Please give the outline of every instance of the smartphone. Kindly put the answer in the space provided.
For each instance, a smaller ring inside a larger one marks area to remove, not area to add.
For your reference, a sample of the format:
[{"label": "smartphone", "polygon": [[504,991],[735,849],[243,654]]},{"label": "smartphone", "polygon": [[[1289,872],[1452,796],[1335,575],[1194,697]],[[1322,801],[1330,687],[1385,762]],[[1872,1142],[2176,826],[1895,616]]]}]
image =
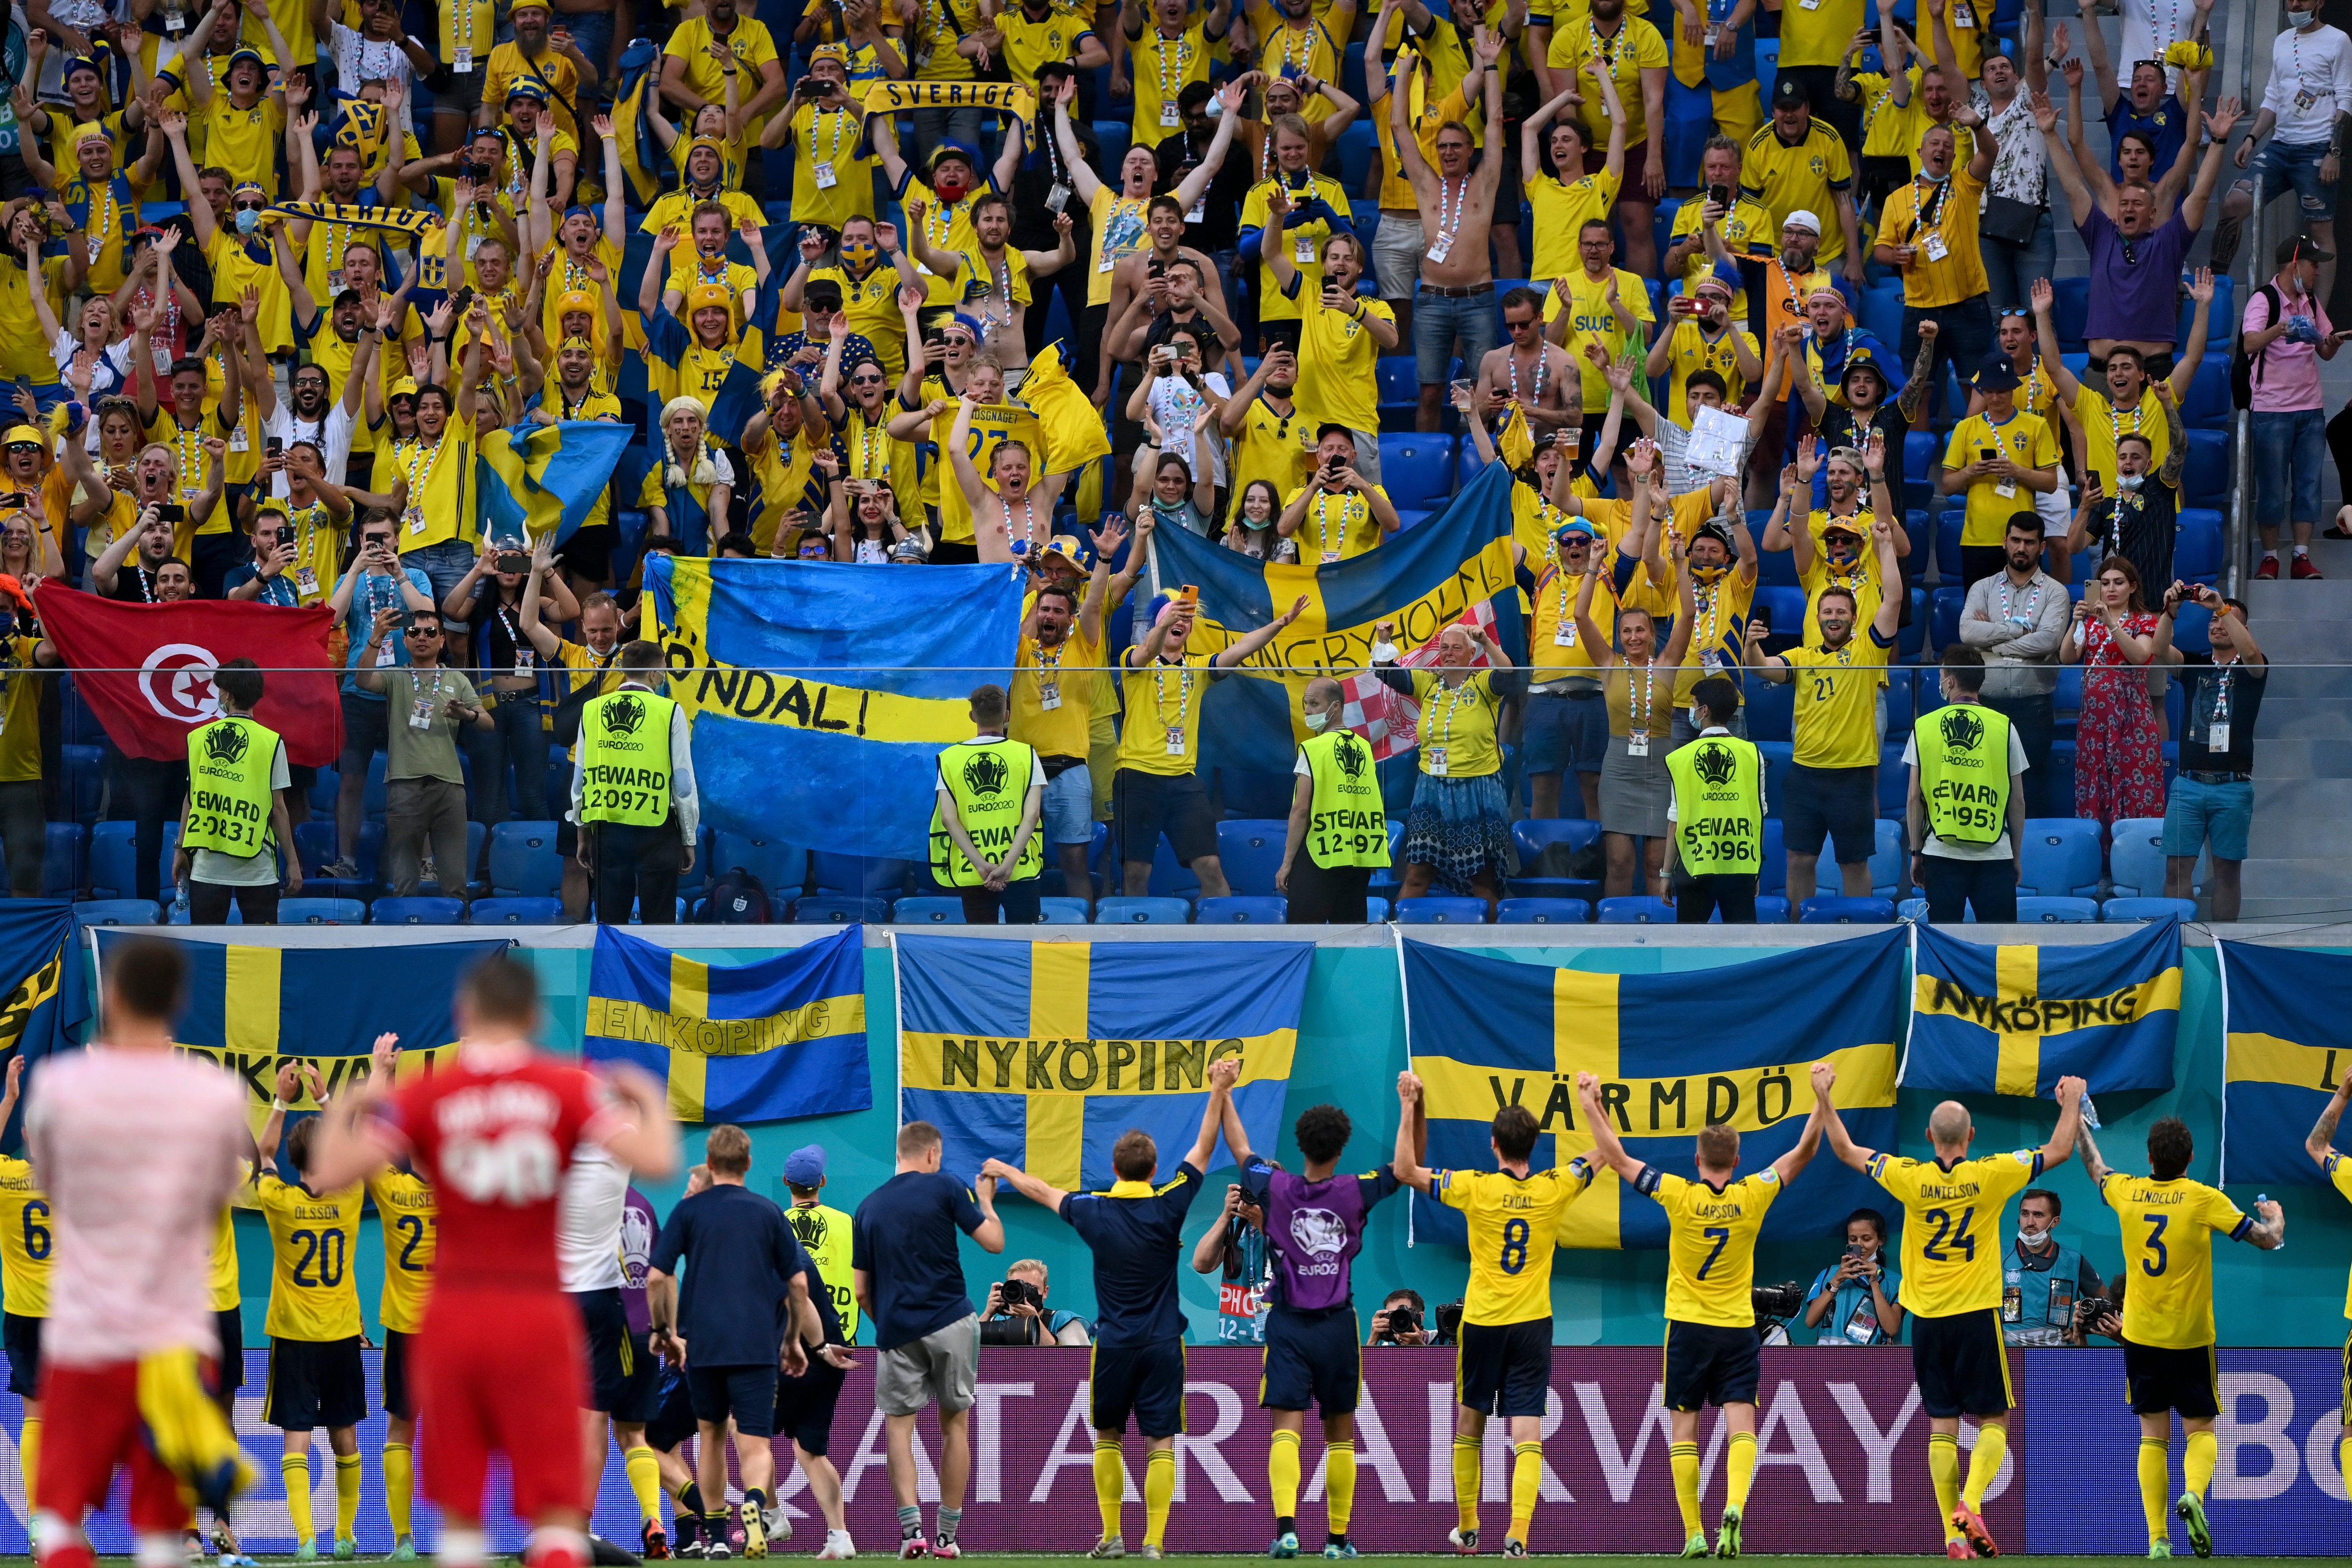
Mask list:
[{"label": "smartphone", "polygon": [[267,454],[274,457],[283,453],[283,438],[273,435],[266,437],[265,446]]},{"label": "smartphone", "polygon": [[1769,606],[1759,604],[1752,608],[1748,618],[1749,624],[1757,627],[1769,636],[1770,631],[1770,618]]},{"label": "smartphone", "polygon": [[1726,184],[1713,184],[1706,187],[1706,200],[1728,211],[1733,205],[1733,192],[1731,187]]},{"label": "smartphone", "polygon": [[157,508],[159,521],[176,523],[185,520],[185,507],[179,503],[162,503]]},{"label": "smartphone", "polygon": [[1188,584],[1178,586],[1171,596],[1171,603],[1189,613],[1197,609],[1199,599],[1199,589],[1197,585]]},{"label": "smartphone", "polygon": [[1997,448],[1979,448],[1979,460],[1988,463],[1999,459],[2000,454]]},{"label": "smartphone", "polygon": [[451,297],[453,320],[461,320],[466,316],[477,292],[471,284],[460,287]]},{"label": "smartphone", "polygon": [[529,570],[531,558],[527,554],[517,552],[500,552],[494,559],[494,566],[497,571],[504,573],[520,573]]},{"label": "smartphone", "polygon": [[1695,315],[1697,310],[1697,302],[1694,300],[1677,296],[1669,300],[1668,306],[1670,315]]},{"label": "smartphone", "polygon": [[1147,262],[1148,276],[1157,278],[1164,276],[1166,269],[1166,262],[1157,258],[1152,258]]},{"label": "smartphone", "polygon": [[2086,480],[2091,487],[2104,489],[2102,477],[2098,471],[2091,470],[2086,473]]}]

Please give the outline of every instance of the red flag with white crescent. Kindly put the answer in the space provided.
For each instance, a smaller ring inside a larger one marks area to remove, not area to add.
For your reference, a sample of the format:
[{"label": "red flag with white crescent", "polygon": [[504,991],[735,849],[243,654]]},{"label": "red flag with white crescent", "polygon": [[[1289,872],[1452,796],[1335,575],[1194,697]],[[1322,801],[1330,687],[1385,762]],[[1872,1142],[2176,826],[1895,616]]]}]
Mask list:
[{"label": "red flag with white crescent", "polygon": [[240,602],[194,600],[152,605],[112,601],[51,581],[37,591],[39,623],[114,744],[128,755],[161,761],[184,761],[190,731],[220,716],[212,678],[220,662],[241,656],[252,658],[264,671],[265,693],[253,716],[284,738],[292,765],[331,766],[342,747],[339,675],[327,648],[335,616],[326,606],[299,609]]}]

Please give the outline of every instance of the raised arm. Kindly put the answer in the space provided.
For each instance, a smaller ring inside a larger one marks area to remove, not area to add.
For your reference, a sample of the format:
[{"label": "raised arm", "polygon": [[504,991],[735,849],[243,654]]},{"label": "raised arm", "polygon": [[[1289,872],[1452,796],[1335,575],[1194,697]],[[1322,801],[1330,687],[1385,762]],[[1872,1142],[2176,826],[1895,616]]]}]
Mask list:
[{"label": "raised arm", "polygon": [[2040,1151],[2042,1169],[2045,1173],[2063,1163],[2071,1156],[2082,1128],[2081,1100],[2085,1085],[2082,1078],[2061,1077],[2054,1088],[2054,1094],[2061,1107],[2061,1113],[2052,1137]]},{"label": "raised arm", "polygon": [[1422,1115],[1423,1087],[1421,1079],[1410,1070],[1400,1073],[1396,1082],[1401,1111],[1391,1170],[1402,1184],[1425,1192],[1433,1192],[1435,1173],[1421,1163],[1421,1151],[1413,1133]]},{"label": "raised arm", "polygon": [[1618,1136],[1613,1117],[1601,1101],[1598,1076],[1589,1071],[1577,1074],[1577,1090],[1587,1127],[1596,1145],[1593,1152],[1598,1160],[1629,1184],[1639,1178],[1645,1163],[1628,1154]]},{"label": "raised arm", "polygon": [[1855,1143],[1849,1135],[1832,1097],[1835,1076],[1834,1068],[1827,1062],[1814,1064],[1810,1076],[1816,1096],[1814,1113],[1835,1157],[1853,1169],[1867,1173],[1869,1165],[1876,1157],[1876,1152]]}]

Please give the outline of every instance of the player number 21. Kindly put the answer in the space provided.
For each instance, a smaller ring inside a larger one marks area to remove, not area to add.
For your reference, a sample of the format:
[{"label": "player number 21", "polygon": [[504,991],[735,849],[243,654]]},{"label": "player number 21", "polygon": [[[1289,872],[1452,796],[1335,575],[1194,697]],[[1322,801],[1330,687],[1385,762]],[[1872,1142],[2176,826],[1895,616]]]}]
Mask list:
[{"label": "player number 21", "polygon": [[1515,1275],[1522,1271],[1527,1264],[1528,1253],[1529,1227],[1525,1219],[1512,1218],[1503,1226],[1503,1241],[1498,1260],[1500,1268],[1507,1274]]}]

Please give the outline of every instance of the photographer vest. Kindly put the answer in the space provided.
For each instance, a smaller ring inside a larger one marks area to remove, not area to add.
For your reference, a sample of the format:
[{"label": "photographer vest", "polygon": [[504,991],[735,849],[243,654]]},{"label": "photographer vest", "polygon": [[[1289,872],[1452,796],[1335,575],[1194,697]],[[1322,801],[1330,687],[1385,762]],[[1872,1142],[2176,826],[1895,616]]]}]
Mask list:
[{"label": "photographer vest", "polygon": [[2072,1322],[2078,1296],[2082,1259],[2080,1253],[2062,1245],[2047,1268],[2028,1268],[2013,1241],[2006,1261],[2001,1312],[2005,1343],[2014,1346],[2053,1346],[2064,1343],[2065,1331]]}]

